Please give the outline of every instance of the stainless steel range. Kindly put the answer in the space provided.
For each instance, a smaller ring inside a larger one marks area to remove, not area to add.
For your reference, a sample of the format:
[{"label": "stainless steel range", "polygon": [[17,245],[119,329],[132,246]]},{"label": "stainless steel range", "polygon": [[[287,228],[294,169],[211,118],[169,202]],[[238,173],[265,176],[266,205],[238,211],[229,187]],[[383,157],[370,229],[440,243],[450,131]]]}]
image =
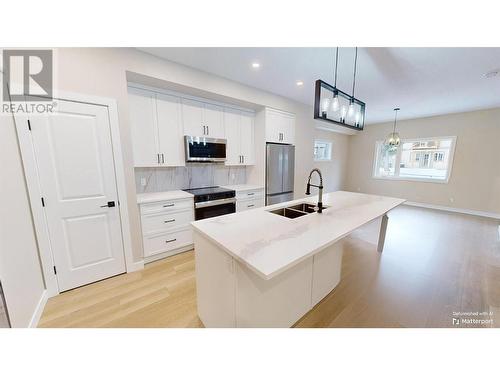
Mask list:
[{"label": "stainless steel range", "polygon": [[183,190],[194,195],[195,220],[199,220],[236,212],[236,203],[235,192],[236,191],[216,186],[212,187],[189,189],[185,189]]}]

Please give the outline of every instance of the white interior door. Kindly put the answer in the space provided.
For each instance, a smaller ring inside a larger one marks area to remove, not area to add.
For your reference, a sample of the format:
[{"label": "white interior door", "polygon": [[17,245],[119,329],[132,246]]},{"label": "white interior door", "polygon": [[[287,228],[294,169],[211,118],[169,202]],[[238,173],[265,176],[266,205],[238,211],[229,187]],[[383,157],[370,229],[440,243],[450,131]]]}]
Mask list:
[{"label": "white interior door", "polygon": [[[104,106],[60,100],[57,104],[57,113],[43,117],[39,116],[31,118],[32,137],[38,166],[40,183],[45,205],[45,212],[60,292],[125,272],[125,267],[120,217],[110,130],[108,108]],[[114,202],[114,206],[109,207],[107,202]]]}]

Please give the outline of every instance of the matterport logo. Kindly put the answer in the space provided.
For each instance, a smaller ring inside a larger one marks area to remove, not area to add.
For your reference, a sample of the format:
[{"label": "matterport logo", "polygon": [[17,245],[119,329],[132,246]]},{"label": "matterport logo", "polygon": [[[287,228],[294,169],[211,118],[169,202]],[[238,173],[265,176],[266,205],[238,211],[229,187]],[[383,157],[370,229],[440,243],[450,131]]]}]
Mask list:
[{"label": "matterport logo", "polygon": [[53,50],[49,49],[2,49],[2,94],[1,113],[6,114],[28,114],[33,115],[51,113],[55,111],[55,102],[53,101],[54,75],[54,65]]}]

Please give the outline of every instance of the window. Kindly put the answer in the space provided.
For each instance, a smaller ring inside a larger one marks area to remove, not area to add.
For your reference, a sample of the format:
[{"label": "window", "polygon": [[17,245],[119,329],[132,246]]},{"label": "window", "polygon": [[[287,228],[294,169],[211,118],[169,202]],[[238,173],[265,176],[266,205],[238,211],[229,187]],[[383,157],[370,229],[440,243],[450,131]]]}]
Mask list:
[{"label": "window", "polygon": [[314,161],[329,161],[331,160],[332,148],[332,143],[327,141],[315,140],[314,145]]},{"label": "window", "polygon": [[373,177],[380,178],[387,178],[407,180],[447,182],[451,172],[456,137],[409,140],[402,139],[400,147],[396,149],[391,149],[384,145],[383,141],[377,141],[376,146]]}]

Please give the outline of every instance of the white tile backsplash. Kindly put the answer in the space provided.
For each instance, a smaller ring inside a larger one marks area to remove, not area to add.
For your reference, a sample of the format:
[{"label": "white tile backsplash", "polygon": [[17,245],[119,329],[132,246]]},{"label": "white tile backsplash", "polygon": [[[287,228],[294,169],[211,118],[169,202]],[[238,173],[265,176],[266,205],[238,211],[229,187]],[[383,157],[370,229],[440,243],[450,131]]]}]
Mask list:
[{"label": "white tile backsplash", "polygon": [[[135,173],[136,189],[137,193],[145,193],[182,189],[213,186],[241,184],[246,184],[246,167],[242,166],[228,167],[228,166],[213,164],[194,164],[184,167],[141,168],[135,168]],[[140,184],[143,177],[146,182],[146,187]]]}]

